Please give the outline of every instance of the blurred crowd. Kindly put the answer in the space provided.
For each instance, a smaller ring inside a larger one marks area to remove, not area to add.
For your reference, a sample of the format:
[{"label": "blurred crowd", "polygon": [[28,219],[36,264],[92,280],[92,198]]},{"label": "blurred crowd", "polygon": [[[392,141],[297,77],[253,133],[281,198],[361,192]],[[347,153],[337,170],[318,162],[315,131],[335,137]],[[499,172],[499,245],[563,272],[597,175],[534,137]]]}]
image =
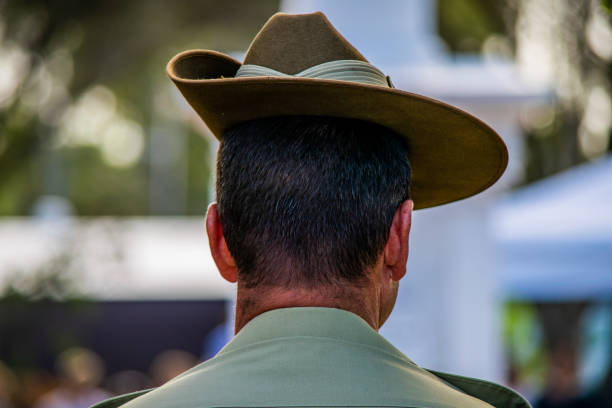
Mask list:
[{"label": "blurred crowd", "polygon": [[86,408],[96,403],[113,396],[156,387],[164,383],[197,364],[199,359],[191,353],[181,350],[167,350],[159,354],[153,361],[147,373],[134,370],[126,370],[106,375],[104,360],[94,352],[85,348],[75,347],[64,351],[57,357],[55,374],[40,370],[17,374],[0,360],[0,408]]}]

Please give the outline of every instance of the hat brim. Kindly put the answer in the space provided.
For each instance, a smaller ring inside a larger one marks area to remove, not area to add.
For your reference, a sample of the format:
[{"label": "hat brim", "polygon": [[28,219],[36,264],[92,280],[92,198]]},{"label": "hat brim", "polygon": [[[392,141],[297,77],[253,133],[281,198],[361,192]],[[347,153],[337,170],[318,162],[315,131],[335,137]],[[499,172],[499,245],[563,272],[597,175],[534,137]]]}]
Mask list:
[{"label": "hat brim", "polygon": [[290,77],[249,77],[233,78],[241,64],[227,55],[207,50],[193,50],[178,54],[168,63],[167,72],[180,91],[216,137],[221,140],[225,131],[236,125],[250,120],[267,117],[293,115],[333,116],[371,121],[392,129],[407,140],[412,168],[411,196],[417,209],[433,207],[466,198],[485,190],[501,177],[507,165],[508,153],[504,142],[493,129],[472,115],[445,103],[426,97],[397,89],[344,81]]}]

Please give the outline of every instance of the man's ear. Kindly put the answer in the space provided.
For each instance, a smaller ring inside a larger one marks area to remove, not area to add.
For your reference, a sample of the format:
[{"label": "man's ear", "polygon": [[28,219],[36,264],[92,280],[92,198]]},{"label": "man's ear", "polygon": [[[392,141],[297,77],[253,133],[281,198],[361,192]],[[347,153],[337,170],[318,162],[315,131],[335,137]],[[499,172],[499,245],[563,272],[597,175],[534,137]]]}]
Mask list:
[{"label": "man's ear", "polygon": [[409,247],[409,237],[413,204],[412,200],[407,200],[396,210],[390,230],[389,237],[383,252],[384,259],[383,260],[385,268],[391,272],[391,278],[397,282],[406,274],[406,264],[408,259]]},{"label": "man's ear", "polygon": [[217,203],[213,203],[209,205],[206,217],[206,229],[212,256],[222,277],[228,281],[233,283],[237,281],[237,268],[234,260],[227,246],[217,208]]}]

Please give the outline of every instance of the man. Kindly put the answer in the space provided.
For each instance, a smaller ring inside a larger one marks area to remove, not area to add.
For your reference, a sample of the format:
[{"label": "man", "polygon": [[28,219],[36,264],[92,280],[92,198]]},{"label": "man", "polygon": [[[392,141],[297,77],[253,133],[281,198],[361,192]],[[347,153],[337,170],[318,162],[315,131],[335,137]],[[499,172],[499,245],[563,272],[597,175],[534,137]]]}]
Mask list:
[{"label": "man", "polygon": [[217,165],[217,201],[208,208],[206,226],[211,252],[222,277],[237,284],[235,336],[216,356],[154,390],[118,397],[97,407],[338,407],[529,407],[528,402],[511,390],[488,382],[425,370],[417,366],[377,333],[393,309],[400,281],[406,273],[412,210],[443,204],[476,194],[497,181],[507,164],[507,149],[495,132],[477,119],[451,106],[392,88],[391,80],[374,67],[333,28],[322,13],[293,16],[279,13],[271,18],[253,41],[242,64],[225,55],[206,49],[179,54],[168,63],[168,74],[221,143]]}]

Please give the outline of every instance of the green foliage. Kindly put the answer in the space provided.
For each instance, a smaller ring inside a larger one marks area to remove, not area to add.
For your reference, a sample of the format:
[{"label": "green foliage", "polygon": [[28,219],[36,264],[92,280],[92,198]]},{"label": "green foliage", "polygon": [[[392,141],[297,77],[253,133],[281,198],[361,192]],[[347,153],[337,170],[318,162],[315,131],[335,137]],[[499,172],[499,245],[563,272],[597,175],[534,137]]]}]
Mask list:
[{"label": "green foliage", "polygon": [[518,383],[531,383],[532,386],[541,387],[547,364],[545,349],[540,326],[534,306],[530,304],[517,302],[509,302],[503,306],[503,339],[509,367],[511,380]]},{"label": "green foliage", "polygon": [[198,134],[192,130],[188,132],[187,149],[187,171],[189,188],[187,194],[186,213],[193,215],[201,215],[205,213],[208,203],[214,199],[209,195],[212,190],[211,182],[215,164],[211,159],[210,145]]},{"label": "green foliage", "polygon": [[133,215],[144,214],[148,212],[147,172],[145,166],[142,162],[128,168],[114,168],[105,164],[102,160],[98,150],[92,147],[62,149],[62,161],[67,168],[66,177],[68,181],[67,196],[73,204],[78,215]]},{"label": "green foliage", "polygon": [[[0,93],[0,216],[29,215],[39,198],[48,193],[69,198],[78,215],[202,214],[209,198],[212,164],[207,141],[185,118],[193,113],[176,98],[167,98],[166,115],[160,115],[156,100],[161,92],[176,92],[164,72],[165,64],[174,54],[189,48],[209,48],[230,51],[245,50],[256,31],[278,7],[278,0],[221,2],[214,0],[187,2],[97,0],[93,1],[37,0],[28,1],[8,0],[0,3],[0,21],[4,26],[4,35],[0,41],[0,49],[15,49],[24,56],[26,63],[17,70],[21,75],[14,94],[3,101]],[[102,111],[95,107],[80,118],[90,128],[81,133],[80,141],[69,141],[65,133],[65,117],[89,91],[103,85],[114,100],[109,121],[126,120],[142,129],[145,143],[139,159],[122,167],[106,160],[102,152],[106,130],[87,123],[87,115]],[[163,177],[168,186],[178,186],[183,192],[165,197],[174,203],[165,207],[151,203],[151,187],[154,162],[149,161],[150,132],[153,126],[163,126],[175,129],[187,138],[187,147],[172,165],[172,170]]]},{"label": "green foliage", "polygon": [[501,34],[505,32],[503,3],[484,0],[437,0],[438,32],[449,47],[451,52],[460,52],[479,53],[485,40],[492,34]]}]

